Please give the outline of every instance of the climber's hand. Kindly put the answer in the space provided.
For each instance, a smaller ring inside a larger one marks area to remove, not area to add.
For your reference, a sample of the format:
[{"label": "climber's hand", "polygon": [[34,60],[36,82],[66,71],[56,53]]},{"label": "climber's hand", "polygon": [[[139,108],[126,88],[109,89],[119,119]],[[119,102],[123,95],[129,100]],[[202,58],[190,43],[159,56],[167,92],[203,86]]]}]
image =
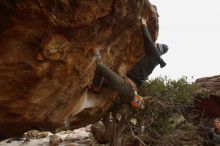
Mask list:
[{"label": "climber's hand", "polygon": [[146,19],[145,19],[141,17],[140,19],[142,24],[145,25],[146,25]]},{"label": "climber's hand", "polygon": [[95,52],[95,56],[96,62],[100,62],[101,60],[100,50],[102,50],[100,48],[96,48]]}]

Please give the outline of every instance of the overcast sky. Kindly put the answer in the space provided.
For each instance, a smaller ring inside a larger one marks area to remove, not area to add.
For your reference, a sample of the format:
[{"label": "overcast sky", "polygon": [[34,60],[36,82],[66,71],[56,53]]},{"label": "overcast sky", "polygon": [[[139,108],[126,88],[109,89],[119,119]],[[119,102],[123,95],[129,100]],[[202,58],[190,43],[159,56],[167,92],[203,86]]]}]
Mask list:
[{"label": "overcast sky", "polygon": [[167,62],[167,66],[162,69],[158,66],[150,77],[165,76],[175,79],[182,77],[180,76],[194,77],[194,79],[201,77],[205,77],[215,75],[220,75],[220,0],[150,0],[152,4],[156,5],[160,16],[159,19],[159,37],[157,42],[167,44],[170,48],[169,52],[163,56],[164,60]]}]

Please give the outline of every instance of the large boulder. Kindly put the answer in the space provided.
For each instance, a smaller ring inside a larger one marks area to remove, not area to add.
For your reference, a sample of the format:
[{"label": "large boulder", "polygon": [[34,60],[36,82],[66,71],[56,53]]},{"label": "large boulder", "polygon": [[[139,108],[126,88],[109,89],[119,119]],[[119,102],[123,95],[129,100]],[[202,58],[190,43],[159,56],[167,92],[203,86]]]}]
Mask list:
[{"label": "large boulder", "polygon": [[148,0],[47,0],[0,0],[0,21],[5,23],[0,23],[0,125],[0,138],[4,138],[20,134],[27,130],[34,129],[40,129],[54,131],[58,128],[65,127],[72,129],[84,126],[91,123],[98,121],[111,105],[114,100],[117,96],[116,92],[110,89],[102,89],[98,94],[94,94],[86,88],[91,82],[94,76],[95,66],[96,52],[99,51],[101,55],[101,61],[122,76],[137,62],[144,52],[142,34],[140,30],[140,25],[136,18],[141,15],[146,18],[150,33],[155,42],[158,34],[158,15],[155,7],[151,5]]},{"label": "large boulder", "polygon": [[198,89],[196,95],[196,99],[197,99],[195,103],[196,109],[199,113],[199,118],[213,118],[220,117],[220,79],[220,75],[217,76],[209,77],[198,79],[196,80],[196,84],[198,87]]}]

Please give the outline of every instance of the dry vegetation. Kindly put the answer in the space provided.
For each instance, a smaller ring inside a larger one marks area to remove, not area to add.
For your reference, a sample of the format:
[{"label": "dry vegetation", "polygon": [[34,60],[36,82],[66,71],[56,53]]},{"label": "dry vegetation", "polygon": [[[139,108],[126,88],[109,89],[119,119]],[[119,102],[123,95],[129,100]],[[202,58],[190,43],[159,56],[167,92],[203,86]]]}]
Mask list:
[{"label": "dry vegetation", "polygon": [[141,88],[139,92],[140,95],[144,96],[145,100],[145,108],[142,110],[137,110],[131,107],[129,103],[124,102],[123,98],[118,98],[121,99],[117,101],[112,108],[110,113],[106,115],[103,121],[106,127],[110,144],[116,146],[143,145],[161,145],[165,146],[178,145],[186,145],[190,146],[195,145],[195,146],[202,145],[204,139],[198,135],[198,126],[192,124],[192,120],[195,115],[189,111],[193,105],[193,96],[195,89],[194,83],[188,83],[186,78],[182,78],[178,80],[170,80],[166,78],[158,78],[151,81],[146,82]]}]

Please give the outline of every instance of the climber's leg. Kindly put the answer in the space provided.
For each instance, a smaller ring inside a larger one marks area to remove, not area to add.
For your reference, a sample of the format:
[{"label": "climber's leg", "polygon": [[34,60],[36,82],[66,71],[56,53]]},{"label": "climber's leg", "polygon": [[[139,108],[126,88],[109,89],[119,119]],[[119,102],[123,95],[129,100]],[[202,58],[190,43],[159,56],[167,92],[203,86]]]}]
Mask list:
[{"label": "climber's leg", "polygon": [[96,69],[93,82],[93,86],[95,86],[95,88],[99,88],[102,83],[105,87],[107,84],[107,86],[112,88],[118,91],[120,95],[127,96],[125,97],[130,97],[134,95],[134,91],[130,83],[128,83],[125,79],[121,77],[105,65],[101,63],[98,63],[96,67]]},{"label": "climber's leg", "polygon": [[103,76],[97,68],[96,68],[93,79],[92,83],[88,86],[89,89],[96,93],[98,93],[102,87],[106,86],[106,82]]}]

